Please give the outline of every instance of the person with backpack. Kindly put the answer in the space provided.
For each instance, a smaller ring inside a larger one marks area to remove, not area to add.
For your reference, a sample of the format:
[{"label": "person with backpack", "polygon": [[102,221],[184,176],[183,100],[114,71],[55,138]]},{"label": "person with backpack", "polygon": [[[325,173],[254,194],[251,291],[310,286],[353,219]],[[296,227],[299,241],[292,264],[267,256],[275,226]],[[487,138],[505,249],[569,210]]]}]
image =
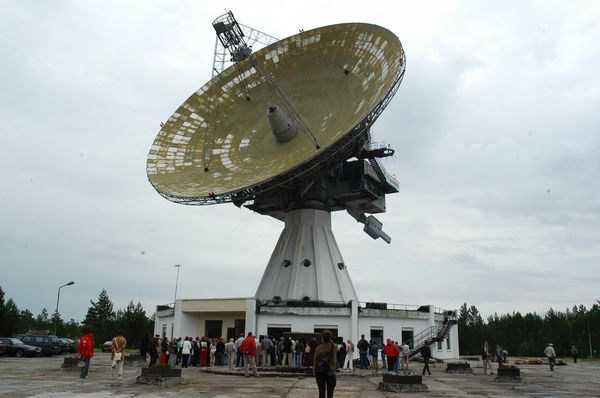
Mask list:
[{"label": "person with backpack", "polygon": [[332,341],[332,333],[328,330],[324,330],[322,333],[322,342],[316,349],[313,356],[313,373],[315,377],[319,392],[319,398],[333,398],[336,384],[336,371],[338,367],[337,356],[337,346]]}]

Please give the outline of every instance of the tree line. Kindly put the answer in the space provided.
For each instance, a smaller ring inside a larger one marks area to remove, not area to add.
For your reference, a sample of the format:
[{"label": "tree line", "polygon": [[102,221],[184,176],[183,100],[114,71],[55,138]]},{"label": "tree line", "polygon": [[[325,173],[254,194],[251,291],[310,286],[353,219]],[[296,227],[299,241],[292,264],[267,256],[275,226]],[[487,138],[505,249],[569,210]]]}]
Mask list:
[{"label": "tree line", "polygon": [[152,335],[154,327],[154,314],[149,318],[140,302],[135,305],[131,300],[125,309],[114,310],[114,306],[105,289],[100,292],[97,302],[90,300],[90,306],[83,322],[76,322],[73,318],[66,322],[61,318],[60,313],[55,313],[50,316],[45,307],[36,317],[29,309],[19,309],[17,305],[12,298],[5,300],[5,293],[0,285],[0,337],[11,337],[20,333],[33,333],[52,334],[56,324],[56,334],[61,337],[65,337],[75,339],[81,336],[85,330],[90,329],[94,332],[96,345],[100,345],[105,341],[112,339],[119,330],[127,337],[129,347],[138,347],[144,334]]},{"label": "tree line", "polygon": [[465,303],[460,307],[458,325],[460,355],[480,355],[483,343],[486,339],[493,349],[498,345],[507,350],[511,356],[543,356],[543,350],[549,343],[553,343],[558,356],[568,356],[573,345],[577,348],[581,357],[590,357],[590,342],[593,356],[598,356],[598,345],[600,341],[600,299],[588,309],[583,305],[575,306],[563,312],[550,308],[543,317],[534,312],[523,315],[519,312],[502,315],[496,314],[489,316],[485,322],[476,307]]}]

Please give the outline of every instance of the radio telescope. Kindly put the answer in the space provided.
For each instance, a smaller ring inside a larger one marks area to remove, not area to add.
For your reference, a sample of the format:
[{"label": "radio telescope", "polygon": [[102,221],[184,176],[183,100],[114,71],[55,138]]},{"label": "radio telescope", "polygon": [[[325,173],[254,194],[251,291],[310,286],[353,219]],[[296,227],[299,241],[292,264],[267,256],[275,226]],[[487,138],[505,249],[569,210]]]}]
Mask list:
[{"label": "radio telescope", "polygon": [[191,205],[209,205],[229,202],[284,221],[285,225],[265,270],[256,294],[258,300],[274,303],[307,302],[345,302],[358,299],[345,264],[331,229],[331,211],[345,210],[364,226],[364,231],[374,239],[381,238],[390,244],[391,238],[382,231],[382,225],[372,214],[385,212],[385,195],[398,192],[398,181],[384,170],[378,159],[394,154],[391,148],[373,146],[369,129],[397,91],[405,72],[405,55],[399,39],[389,30],[372,24],[344,23],[301,32],[253,52],[246,34],[229,11],[212,22],[219,42],[230,54],[232,65],[219,73],[189,97],[162,126],[150,150],[147,161],[147,176],[160,195],[176,203]]}]

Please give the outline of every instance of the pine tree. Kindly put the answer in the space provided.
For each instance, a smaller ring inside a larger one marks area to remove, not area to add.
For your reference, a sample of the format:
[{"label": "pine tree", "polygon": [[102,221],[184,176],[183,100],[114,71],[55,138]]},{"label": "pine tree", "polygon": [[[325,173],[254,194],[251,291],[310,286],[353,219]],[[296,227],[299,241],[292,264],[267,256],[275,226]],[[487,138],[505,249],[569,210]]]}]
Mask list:
[{"label": "pine tree", "polygon": [[115,313],[113,309],[113,305],[105,289],[102,289],[97,302],[90,300],[91,306],[88,310],[83,324],[85,329],[90,329],[94,332],[95,338],[95,343],[98,345],[102,344],[105,340],[109,340],[116,331],[114,330]]}]

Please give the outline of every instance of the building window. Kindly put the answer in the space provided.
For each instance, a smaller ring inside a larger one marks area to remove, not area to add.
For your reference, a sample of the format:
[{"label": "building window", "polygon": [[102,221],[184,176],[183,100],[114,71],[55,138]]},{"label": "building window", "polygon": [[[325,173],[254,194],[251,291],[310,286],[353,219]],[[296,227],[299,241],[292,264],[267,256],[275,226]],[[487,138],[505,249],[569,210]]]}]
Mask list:
[{"label": "building window", "polygon": [[222,337],[222,321],[220,320],[206,320],[205,325],[205,336],[209,338],[218,338]]},{"label": "building window", "polygon": [[442,340],[438,340],[437,343],[437,350],[442,350]]},{"label": "building window", "polygon": [[450,336],[449,334],[446,338],[446,348],[447,350],[451,350],[451,345]]},{"label": "building window", "polygon": [[174,329],[174,323],[171,323],[170,338],[171,339],[173,339]]},{"label": "building window", "polygon": [[166,337],[167,329],[167,324],[163,324],[162,327],[162,336],[163,338]]}]

